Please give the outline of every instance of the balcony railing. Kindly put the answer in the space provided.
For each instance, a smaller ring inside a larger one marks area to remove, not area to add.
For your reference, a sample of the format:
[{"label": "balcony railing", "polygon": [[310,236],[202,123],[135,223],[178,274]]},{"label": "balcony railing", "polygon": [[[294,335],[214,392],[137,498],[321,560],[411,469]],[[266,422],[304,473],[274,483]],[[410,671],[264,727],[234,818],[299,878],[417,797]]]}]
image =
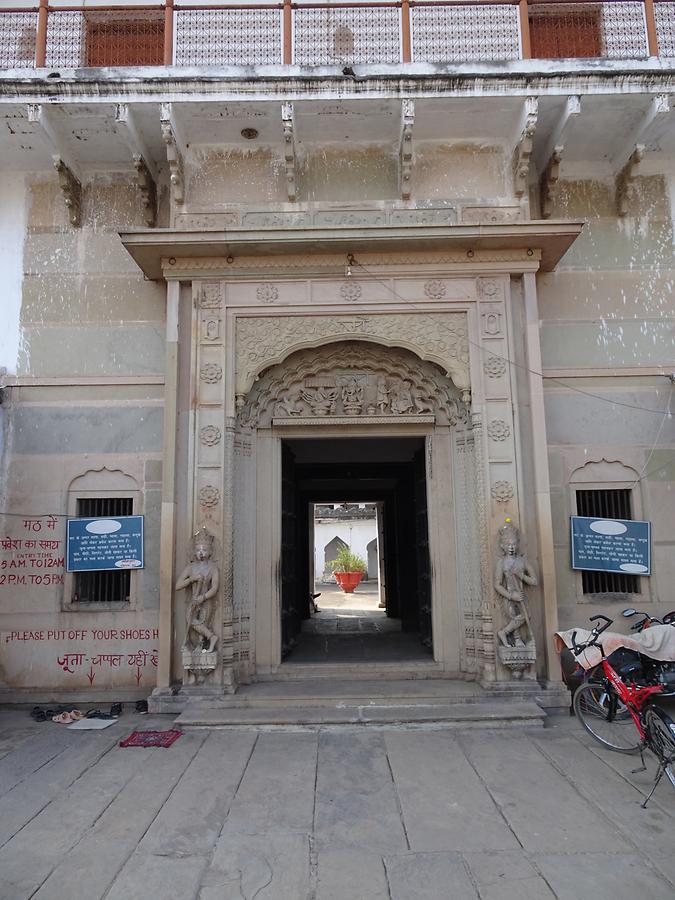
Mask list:
[{"label": "balcony railing", "polygon": [[60,68],[129,66],[356,65],[408,62],[453,63],[567,58],[638,59],[657,56],[675,58],[675,0],[601,0],[597,3],[568,0],[397,0],[393,2],[281,3],[234,5],[187,5],[167,0],[163,4],[101,7],[49,7],[47,0],[37,0],[33,8],[0,9],[0,68]]}]

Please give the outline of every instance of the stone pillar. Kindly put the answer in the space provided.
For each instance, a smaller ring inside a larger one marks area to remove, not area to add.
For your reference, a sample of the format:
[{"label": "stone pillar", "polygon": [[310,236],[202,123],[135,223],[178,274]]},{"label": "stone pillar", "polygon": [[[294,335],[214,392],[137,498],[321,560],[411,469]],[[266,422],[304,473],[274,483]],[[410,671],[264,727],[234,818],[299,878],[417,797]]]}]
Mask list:
[{"label": "stone pillar", "polygon": [[223,456],[223,484],[222,535],[221,564],[222,594],[222,627],[221,648],[222,682],[225,693],[234,693],[236,689],[236,678],[234,670],[234,554],[233,537],[234,461],[235,417],[225,416]]},{"label": "stone pillar", "polygon": [[481,410],[473,409],[471,417],[474,445],[476,489],[476,510],[478,519],[480,546],[481,593],[480,623],[481,622],[482,666],[481,681],[487,684],[496,681],[495,648],[493,614],[494,609],[493,598],[493,575],[491,566],[490,529],[490,518],[488,514],[488,498],[486,480],[486,464]]},{"label": "stone pillar", "polygon": [[525,318],[525,348],[530,400],[529,408],[533,448],[534,485],[539,553],[541,570],[540,579],[542,594],[545,641],[546,673],[549,680],[558,665],[552,637],[558,625],[554,552],[545,413],[539,328],[539,318],[535,274],[524,274],[523,279]]},{"label": "stone pillar", "polygon": [[176,479],[175,474],[176,450],[178,367],[178,333],[180,282],[168,281],[167,288],[164,412],[162,498],[160,528],[160,584],[159,607],[159,636],[157,686],[159,690],[168,688],[171,680],[172,637],[173,628],[174,564],[176,501]]}]

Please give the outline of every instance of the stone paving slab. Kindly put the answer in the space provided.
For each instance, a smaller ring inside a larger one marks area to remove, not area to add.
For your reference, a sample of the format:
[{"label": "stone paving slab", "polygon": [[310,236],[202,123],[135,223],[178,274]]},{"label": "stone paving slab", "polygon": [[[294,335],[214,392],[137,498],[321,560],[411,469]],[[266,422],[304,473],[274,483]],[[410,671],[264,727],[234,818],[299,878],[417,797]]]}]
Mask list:
[{"label": "stone paving slab", "polygon": [[2,822],[7,840],[0,850],[0,900],[140,900],[149,896],[170,900],[556,900],[671,900],[675,895],[675,790],[663,781],[646,811],[639,808],[654,772],[631,774],[637,758],[606,752],[568,717],[554,717],[546,728],[485,730],[319,729],[311,732],[211,730],[188,732],[169,749],[119,748],[118,741],[136,728],[170,728],[173,718],[124,716],[104,733],[68,732],[53,723],[33,724],[25,711],[0,712],[1,770],[7,778]]}]

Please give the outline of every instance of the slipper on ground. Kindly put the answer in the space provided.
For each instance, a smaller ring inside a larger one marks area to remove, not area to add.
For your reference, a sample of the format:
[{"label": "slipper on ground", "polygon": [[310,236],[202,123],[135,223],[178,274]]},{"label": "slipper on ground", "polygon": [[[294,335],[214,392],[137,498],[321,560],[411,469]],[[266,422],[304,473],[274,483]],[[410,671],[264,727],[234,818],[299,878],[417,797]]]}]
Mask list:
[{"label": "slipper on ground", "polygon": [[56,723],[63,724],[69,724],[74,721],[69,713],[64,712],[52,717],[52,721]]}]

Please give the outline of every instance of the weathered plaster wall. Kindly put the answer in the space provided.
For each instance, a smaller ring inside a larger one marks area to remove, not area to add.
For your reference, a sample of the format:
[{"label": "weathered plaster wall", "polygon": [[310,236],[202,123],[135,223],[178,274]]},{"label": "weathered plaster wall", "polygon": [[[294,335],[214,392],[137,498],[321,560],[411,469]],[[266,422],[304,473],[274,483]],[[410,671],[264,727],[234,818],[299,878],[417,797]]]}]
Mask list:
[{"label": "weathered plaster wall", "polygon": [[416,200],[458,198],[470,198],[478,200],[486,200],[513,196],[510,174],[510,155],[506,158],[500,148],[471,145],[434,145],[421,143],[415,150],[414,189]]},{"label": "weathered plaster wall", "polygon": [[[298,201],[302,204],[333,203],[378,205],[400,199],[398,147],[393,144],[304,144],[298,141],[296,176]],[[238,146],[216,147],[202,146],[190,151],[187,157],[186,211],[205,212],[245,206],[262,207],[266,204],[283,204],[287,202],[285,165],[277,147],[253,146],[243,149]],[[473,145],[441,145],[421,142],[416,144],[412,188],[417,205],[462,198],[477,201],[513,199],[510,169],[511,159],[499,147],[477,147]]]},{"label": "weathered plaster wall", "polygon": [[[24,192],[14,200],[18,210],[27,209],[21,236],[20,347],[17,384],[8,389],[4,410],[11,427],[4,481],[3,545],[0,554],[0,629],[3,651],[0,694],[26,688],[46,695],[83,689],[149,692],[155,684],[158,609],[159,519],[161,497],[165,291],[162,286],[146,282],[119,242],[118,229],[144,226],[138,193],[128,176],[99,176],[85,186],[81,229],[70,227],[59,187],[51,177],[27,178]],[[75,512],[74,480],[85,476],[89,492],[105,494],[114,484],[133,485],[134,509],[145,516],[146,569],[132,573],[131,602],[114,609],[69,608],[73,581],[65,572],[65,518]]]},{"label": "weathered plaster wall", "polygon": [[15,373],[19,354],[20,336],[19,324],[21,307],[21,286],[23,267],[23,246],[25,233],[26,211],[26,200],[24,182],[24,176],[15,173],[0,175],[0,196],[3,200],[0,204],[0,295],[2,299],[2,327],[0,331],[0,367],[4,367],[10,375]]},{"label": "weathered plaster wall", "polygon": [[643,606],[656,603],[662,612],[675,604],[675,540],[675,420],[666,411],[675,408],[673,387],[664,375],[675,368],[675,329],[673,239],[673,214],[665,179],[658,177],[639,178],[630,197],[628,216],[617,217],[614,184],[589,181],[562,182],[553,212],[555,218],[587,219],[587,227],[554,273],[538,278],[544,372],[557,376],[546,381],[546,408],[561,626],[580,624],[585,617],[602,609],[612,617],[628,598],[618,597],[613,601],[581,596],[581,579],[569,567],[569,515],[574,512],[574,488],[569,482],[574,470],[592,460],[616,461],[636,472],[632,480],[612,486],[632,488],[634,516],[651,519],[653,530],[653,577],[641,579],[642,594],[629,600]]}]

